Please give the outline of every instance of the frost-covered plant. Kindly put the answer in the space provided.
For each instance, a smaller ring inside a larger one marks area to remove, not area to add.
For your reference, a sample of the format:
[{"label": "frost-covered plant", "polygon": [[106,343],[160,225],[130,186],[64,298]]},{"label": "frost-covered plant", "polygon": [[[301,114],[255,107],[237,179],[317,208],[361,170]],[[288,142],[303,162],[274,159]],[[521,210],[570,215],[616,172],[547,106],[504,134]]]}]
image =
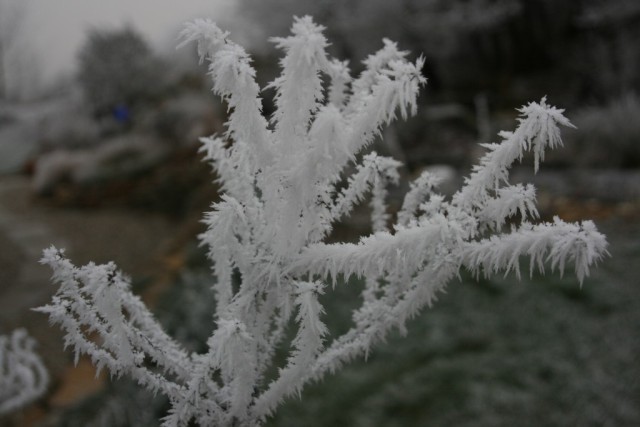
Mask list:
[{"label": "frost-covered plant", "polygon": [[8,336],[0,335],[0,415],[3,415],[26,405],[39,397],[45,392],[49,379],[48,373],[40,358],[34,350],[35,342],[24,329],[16,329]]},{"label": "frost-covered plant", "polygon": [[[508,184],[508,167],[533,150],[536,170],[545,150],[560,145],[559,125],[572,126],[562,113],[544,100],[521,107],[518,129],[500,134],[502,142],[484,145],[487,151],[459,191],[449,200],[436,193],[437,179],[426,172],[413,182],[396,217],[386,206],[387,185],[398,182],[398,162],[372,153],[357,157],[399,112],[403,118],[415,113],[417,93],[426,80],[421,76],[422,58],[413,63],[390,41],[365,61],[366,70],[353,81],[344,62],[328,59],[322,28],[306,17],[295,20],[290,37],[273,39],[284,52],[281,76],[274,81],[276,111],[270,122],[261,114],[260,93],[248,55],[211,21],[196,20],[183,31],[184,42],[196,41],[201,58],[208,61],[214,89],[230,106],[226,137],[203,138],[203,150],[217,172],[224,195],[206,216],[207,231],[200,236],[213,263],[216,327],[207,342],[207,352],[191,354],[165,333],[139,298],[131,293],[129,282],[112,264],[76,267],[53,247],[45,251],[42,262],[50,266],[60,287],[51,304],[40,309],[66,331],[65,343],[90,356],[98,368],[108,368],[115,376],[129,375],[142,386],[167,395],[172,406],[163,426],[186,426],[191,420],[206,426],[259,426],[287,396],[299,394],[305,384],[339,368],[345,363],[368,352],[394,328],[404,329],[407,320],[434,301],[437,292],[466,269],[485,275],[519,270],[521,255],[530,258],[532,270],[543,271],[546,264],[562,273],[570,262],[580,283],[588,275],[589,267],[606,253],[606,240],[589,220],[577,225],[556,219],[550,223],[531,223],[537,216],[534,187]],[[353,309],[353,327],[341,336],[332,337],[323,321],[324,311],[318,296],[335,286],[339,277],[347,279],[355,275],[366,278],[360,306]],[[356,243],[325,243],[333,224],[348,213],[370,193],[373,233]],[[287,361],[278,364],[275,350],[289,351]],[[342,183],[342,175],[353,162],[356,170]]]}]

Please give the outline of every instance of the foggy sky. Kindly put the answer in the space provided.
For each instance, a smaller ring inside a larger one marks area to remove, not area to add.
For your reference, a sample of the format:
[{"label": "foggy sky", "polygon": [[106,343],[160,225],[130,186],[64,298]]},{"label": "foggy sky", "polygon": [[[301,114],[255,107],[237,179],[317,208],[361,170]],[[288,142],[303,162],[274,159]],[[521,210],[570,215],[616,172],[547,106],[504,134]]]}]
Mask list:
[{"label": "foggy sky", "polygon": [[166,50],[175,45],[176,35],[185,21],[197,17],[208,17],[215,19],[229,14],[234,0],[111,0],[107,1],[91,0],[12,0],[25,2],[27,8],[24,26],[25,37],[29,38],[31,47],[40,60],[42,69],[40,75],[44,81],[51,81],[62,74],[70,72],[75,66],[76,51],[82,43],[88,28],[119,28],[126,24],[130,24],[158,49]]}]

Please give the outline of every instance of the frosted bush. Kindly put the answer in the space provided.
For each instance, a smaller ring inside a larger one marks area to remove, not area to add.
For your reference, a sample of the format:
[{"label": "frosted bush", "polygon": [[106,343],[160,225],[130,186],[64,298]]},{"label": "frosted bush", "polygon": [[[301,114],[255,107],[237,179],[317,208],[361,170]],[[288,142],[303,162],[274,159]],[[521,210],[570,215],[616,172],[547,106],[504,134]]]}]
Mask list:
[{"label": "frosted bush", "polygon": [[154,166],[166,157],[169,148],[160,144],[154,138],[141,134],[132,133],[127,135],[111,138],[105,141],[100,145],[90,149],[68,150],[64,149],[56,150],[42,155],[37,159],[32,185],[34,190],[40,194],[46,194],[52,191],[60,184],[66,181],[80,185],[112,179],[124,176],[130,176]]},{"label": "frosted bush", "polygon": [[[416,113],[416,96],[427,80],[420,74],[423,58],[410,63],[391,41],[364,62],[365,71],[353,81],[346,63],[328,58],[322,28],[307,17],[295,19],[290,37],[272,39],[286,53],[281,61],[282,73],[269,87],[275,90],[276,111],[269,122],[261,113],[260,92],[248,54],[212,22],[200,19],[188,24],[182,35],[185,43],[196,42],[201,59],[208,61],[214,91],[228,103],[229,113],[226,135],[202,139],[205,157],[215,168],[224,195],[205,216],[207,230],[200,237],[213,264],[212,290],[217,300],[211,311],[216,327],[207,341],[207,352],[191,353],[165,333],[113,263],[75,267],[58,248],[46,249],[42,261],[54,270],[53,279],[60,287],[51,304],[40,309],[66,332],[65,344],[74,348],[76,355],[88,354],[99,369],[108,368],[114,376],[129,375],[145,388],[167,395],[172,406],[162,425],[183,427],[194,421],[201,425],[230,426],[259,426],[286,397],[300,394],[305,384],[335,371],[354,358],[364,356],[395,327],[403,331],[407,320],[432,303],[438,293],[465,268],[478,275],[520,273],[520,257],[530,259],[530,270],[544,271],[545,265],[562,272],[571,264],[580,283],[589,274],[589,267],[606,254],[606,240],[592,222],[567,223],[557,218],[549,223],[536,223],[535,190],[531,185],[509,185],[508,168],[532,150],[536,171],[546,149],[561,145],[559,126],[572,126],[559,110],[543,101],[522,106],[516,131],[500,133],[501,142],[483,145],[487,151],[459,191],[448,200],[437,193],[438,179],[427,171],[412,183],[397,216],[386,206],[387,186],[398,182],[398,161],[372,153],[361,155],[383,128],[399,114],[403,118]],[[353,276],[365,278],[360,306],[354,307],[352,328],[340,336],[332,336],[324,322],[324,310],[318,297]],[[356,243],[325,243],[333,224],[369,197],[373,232]],[[276,350],[288,351],[286,362],[278,364]],[[356,164],[353,174],[344,177],[349,164]]]},{"label": "frosted bush", "polygon": [[0,416],[6,414],[26,405],[39,397],[45,392],[49,379],[48,373],[41,360],[34,350],[35,342],[24,329],[17,329],[8,336],[0,335]]}]

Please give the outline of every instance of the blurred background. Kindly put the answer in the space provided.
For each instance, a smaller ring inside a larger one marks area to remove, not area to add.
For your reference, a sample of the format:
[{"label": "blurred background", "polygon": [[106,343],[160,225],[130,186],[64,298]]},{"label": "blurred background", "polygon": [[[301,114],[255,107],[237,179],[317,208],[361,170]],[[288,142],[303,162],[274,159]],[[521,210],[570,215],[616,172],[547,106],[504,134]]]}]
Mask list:
[{"label": "blurred background", "polygon": [[[279,75],[278,54],[267,38],[287,35],[293,16],[308,14],[325,26],[332,56],[348,60],[353,74],[360,73],[365,57],[382,47],[382,37],[393,39],[414,58],[424,54],[428,84],[421,94],[417,116],[389,127],[373,149],[405,162],[404,177],[410,179],[429,167],[446,178],[442,191],[452,194],[483,151],[476,143],[495,141],[498,130],[513,130],[519,106],[547,95],[550,104],[563,108],[577,129],[564,129],[565,147],[547,154],[542,170],[534,177],[531,158],[513,170],[513,180],[532,182],[538,187],[538,203],[544,220],[556,214],[567,220],[593,219],[609,239],[611,253],[580,289],[576,279],[550,274],[517,282],[513,276],[478,281],[464,275],[459,283],[452,283],[438,303],[410,325],[409,337],[393,337],[370,357],[304,390],[303,400],[287,402],[268,425],[429,426],[640,426],[640,237],[640,2],[636,0],[296,0],[190,0],[172,1],[0,0],[0,335],[22,326],[39,342],[39,350],[52,378],[47,394],[32,405],[0,419],[0,426],[156,426],[168,404],[126,381],[96,375],[87,359],[73,367],[71,354],[63,351],[60,333],[30,309],[46,303],[54,291],[47,269],[37,264],[42,249],[52,244],[63,247],[76,263],[116,261],[168,329],[193,350],[200,350],[212,329],[209,266],[197,240],[203,211],[218,197],[210,168],[198,160],[198,137],[223,131],[226,108],[211,93],[205,67],[199,66],[193,47],[175,49],[182,22],[197,17],[211,17],[252,54],[261,87]],[[326,296],[328,325],[335,331],[345,330],[360,284],[355,281]],[[369,230],[359,212],[337,228],[335,239],[350,239]],[[270,93],[265,91],[264,114],[274,111]],[[405,188],[392,190],[392,199],[400,200]]]}]

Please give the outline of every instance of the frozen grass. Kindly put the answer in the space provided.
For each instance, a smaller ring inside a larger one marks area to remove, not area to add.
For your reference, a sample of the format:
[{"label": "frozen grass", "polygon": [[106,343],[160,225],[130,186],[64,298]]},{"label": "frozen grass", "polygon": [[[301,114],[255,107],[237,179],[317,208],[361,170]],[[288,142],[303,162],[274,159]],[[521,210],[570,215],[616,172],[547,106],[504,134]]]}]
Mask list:
[{"label": "frozen grass", "polygon": [[[373,353],[367,362],[360,361],[318,384],[306,388],[300,401],[294,399],[279,409],[269,426],[407,426],[411,425],[454,426],[625,426],[640,425],[640,287],[636,286],[638,266],[633,262],[640,258],[640,227],[627,224],[609,224],[604,230],[610,238],[612,258],[606,260],[580,288],[574,278],[564,279],[549,272],[546,277],[523,278],[522,284],[510,276],[504,279],[478,282],[466,276],[462,283],[452,283],[434,307],[412,322],[407,338],[395,336]],[[354,288],[343,287],[333,302],[328,321],[338,326],[348,312],[343,303],[358,295]]]}]

